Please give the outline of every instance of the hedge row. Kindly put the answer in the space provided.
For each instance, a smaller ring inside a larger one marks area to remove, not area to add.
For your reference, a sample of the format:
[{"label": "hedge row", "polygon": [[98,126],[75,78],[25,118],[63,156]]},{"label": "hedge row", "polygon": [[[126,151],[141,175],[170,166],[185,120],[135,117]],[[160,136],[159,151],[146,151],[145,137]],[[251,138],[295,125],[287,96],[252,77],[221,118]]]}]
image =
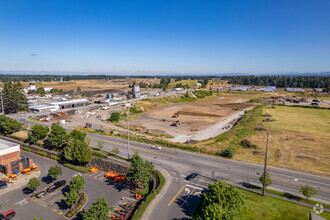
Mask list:
[{"label": "hedge row", "polygon": [[35,153],[42,156],[46,157],[47,155],[47,153],[42,151],[36,151]]},{"label": "hedge row", "polygon": [[66,167],[82,173],[89,173],[89,170],[94,167],[86,167],[78,166],[65,162],[64,162],[62,163],[61,164]]},{"label": "hedge row", "polygon": [[145,200],[144,203],[142,203],[132,218],[132,220],[137,220],[141,219],[146,209],[149,205],[151,202],[161,190],[165,184],[166,181],[163,175],[157,170],[156,169],[156,173],[159,179],[159,184],[156,190],[156,193],[150,193]]}]

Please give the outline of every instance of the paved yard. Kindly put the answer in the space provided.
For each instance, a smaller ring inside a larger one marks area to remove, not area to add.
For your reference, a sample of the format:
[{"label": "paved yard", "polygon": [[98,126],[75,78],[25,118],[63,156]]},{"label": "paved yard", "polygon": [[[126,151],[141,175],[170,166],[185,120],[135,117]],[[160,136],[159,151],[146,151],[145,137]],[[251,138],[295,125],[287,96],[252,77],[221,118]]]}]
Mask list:
[{"label": "paved yard", "polygon": [[[52,193],[46,194],[42,199],[32,198],[28,198],[28,193],[25,185],[19,188],[5,194],[0,197],[0,204],[2,204],[1,210],[5,211],[9,209],[13,209],[17,212],[15,219],[27,220],[31,220],[35,217],[54,220],[59,219],[64,219],[63,215],[68,211],[68,207],[66,207],[64,193],[67,187],[63,187]],[[104,171],[99,171],[93,174],[83,174],[85,181],[85,189],[83,190],[87,195],[88,201],[83,210],[87,210],[89,206],[93,203],[95,198],[101,198],[102,196],[109,201],[109,206],[118,206],[123,201],[131,200],[129,197],[131,194],[124,184],[109,184],[104,177]],[[32,154],[26,152],[22,152],[22,156],[28,156],[33,159],[35,164],[38,164],[41,172],[38,179],[41,180],[41,184],[36,191],[39,191],[50,184],[48,178],[46,178],[49,167],[57,164],[57,162]],[[59,165],[62,168],[63,172],[62,176],[58,177],[58,180],[66,180],[68,185],[73,176],[79,172],[77,172]],[[122,197],[128,198],[124,200],[121,200]]]}]

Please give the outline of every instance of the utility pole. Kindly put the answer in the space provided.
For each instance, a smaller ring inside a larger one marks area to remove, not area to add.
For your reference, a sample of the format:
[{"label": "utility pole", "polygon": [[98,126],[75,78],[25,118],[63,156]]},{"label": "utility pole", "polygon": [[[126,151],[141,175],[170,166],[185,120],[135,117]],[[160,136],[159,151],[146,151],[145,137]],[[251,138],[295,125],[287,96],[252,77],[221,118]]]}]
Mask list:
[{"label": "utility pole", "polygon": [[269,129],[268,127],[267,134],[267,139],[266,150],[265,161],[264,165],[263,182],[263,187],[262,196],[265,196],[266,190],[266,180],[267,164],[268,151],[269,141]]},{"label": "utility pole", "polygon": [[130,146],[129,139],[129,107],[128,105],[127,112],[127,141],[128,155],[128,159],[130,159],[130,148],[129,144]]},{"label": "utility pole", "polygon": [[155,191],[156,187],[156,181],[155,168],[155,161],[157,158],[158,157],[154,157],[154,179],[155,181],[153,185],[154,193],[156,193],[156,189]]}]

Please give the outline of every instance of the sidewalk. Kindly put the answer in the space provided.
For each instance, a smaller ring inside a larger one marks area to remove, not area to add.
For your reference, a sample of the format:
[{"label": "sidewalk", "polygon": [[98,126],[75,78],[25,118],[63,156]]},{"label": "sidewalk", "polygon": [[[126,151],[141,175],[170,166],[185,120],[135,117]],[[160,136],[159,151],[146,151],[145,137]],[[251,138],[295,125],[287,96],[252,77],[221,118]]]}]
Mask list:
[{"label": "sidewalk", "polygon": [[152,202],[149,205],[145,211],[141,219],[148,220],[150,215],[152,212],[154,208],[157,204],[163,197],[167,191],[171,183],[171,179],[169,173],[165,170],[163,168],[157,167],[157,170],[161,172],[161,173],[164,177],[166,181],[165,184],[162,189]]}]

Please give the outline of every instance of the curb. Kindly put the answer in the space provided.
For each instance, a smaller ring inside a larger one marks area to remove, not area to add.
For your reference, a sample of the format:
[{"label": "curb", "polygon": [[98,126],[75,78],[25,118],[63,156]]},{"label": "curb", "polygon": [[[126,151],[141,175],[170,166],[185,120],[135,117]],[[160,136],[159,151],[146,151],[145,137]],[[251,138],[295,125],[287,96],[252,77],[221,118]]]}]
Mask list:
[{"label": "curb", "polygon": [[64,218],[69,220],[70,219],[74,218],[85,206],[87,204],[88,200],[87,194],[85,192],[81,192],[84,193],[86,196],[86,200],[85,204],[81,207],[79,211],[74,214],[74,215],[69,218],[65,216],[65,215],[68,213],[64,214],[63,215]]},{"label": "curb", "polygon": [[150,215],[152,212],[154,208],[157,204],[163,197],[168,189],[171,183],[171,179],[170,175],[165,169],[158,167],[157,166],[157,170],[163,175],[166,180],[165,184],[162,189],[151,202],[147,208],[146,209],[141,219],[143,219],[148,220]]}]

